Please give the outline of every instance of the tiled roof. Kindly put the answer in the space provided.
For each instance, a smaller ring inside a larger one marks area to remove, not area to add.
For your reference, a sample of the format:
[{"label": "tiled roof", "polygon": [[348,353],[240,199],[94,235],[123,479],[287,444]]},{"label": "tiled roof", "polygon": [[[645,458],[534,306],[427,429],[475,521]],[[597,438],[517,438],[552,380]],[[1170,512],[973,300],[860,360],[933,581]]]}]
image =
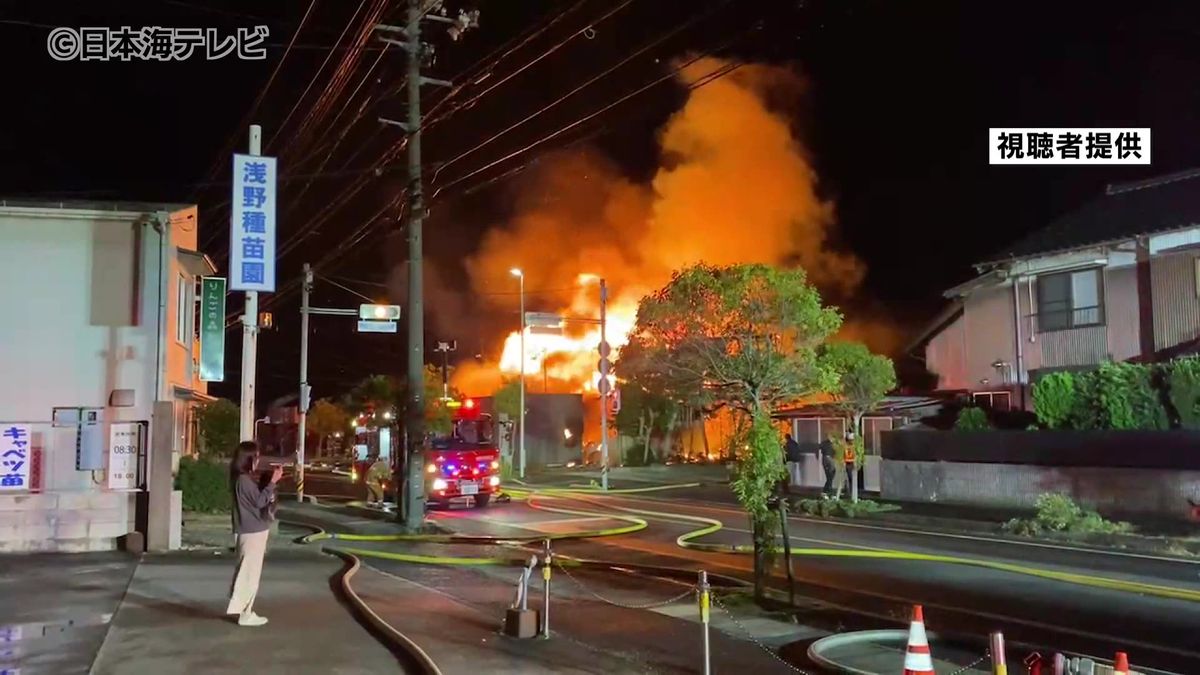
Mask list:
[{"label": "tiled roof", "polygon": [[1073,250],[1128,239],[1132,237],[1186,228],[1200,225],[1200,168],[1148,180],[1108,186],[1104,195],[1059,218],[1046,227],[1033,233],[983,263],[994,263]]}]

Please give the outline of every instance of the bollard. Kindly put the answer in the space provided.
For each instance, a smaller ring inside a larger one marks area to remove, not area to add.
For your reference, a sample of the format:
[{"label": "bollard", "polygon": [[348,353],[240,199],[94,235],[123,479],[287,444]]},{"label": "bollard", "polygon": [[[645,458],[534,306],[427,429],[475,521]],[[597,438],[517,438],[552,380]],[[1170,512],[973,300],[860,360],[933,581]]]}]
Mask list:
[{"label": "bollard", "polygon": [[1033,652],[1026,657],[1024,661],[1027,671],[1029,675],[1041,675],[1042,669],[1042,658],[1039,652]]},{"label": "bollard", "polygon": [[1062,653],[1057,653],[1054,655],[1053,666],[1053,671],[1054,675],[1067,675],[1067,663],[1066,658]]},{"label": "bollard", "polygon": [[544,581],[543,598],[542,635],[543,639],[548,639],[550,636],[549,619],[550,609],[550,589],[552,558],[551,547],[551,543],[548,538],[544,543],[543,583]]},{"label": "bollard", "polygon": [[709,621],[710,607],[710,591],[706,571],[699,571],[699,601],[702,626],[703,644],[703,671],[704,675],[711,675],[710,650]]},{"label": "bollard", "polygon": [[993,675],[1007,675],[1007,669],[1005,651],[1004,638],[1002,632],[994,632],[990,634],[990,652],[992,664]]},{"label": "bollard", "polygon": [[532,556],[522,571],[518,582],[517,595],[512,607],[507,610],[504,625],[504,633],[512,637],[521,638],[531,638],[537,634],[539,622],[536,610],[528,610],[528,588],[530,576],[537,563],[537,556]]}]

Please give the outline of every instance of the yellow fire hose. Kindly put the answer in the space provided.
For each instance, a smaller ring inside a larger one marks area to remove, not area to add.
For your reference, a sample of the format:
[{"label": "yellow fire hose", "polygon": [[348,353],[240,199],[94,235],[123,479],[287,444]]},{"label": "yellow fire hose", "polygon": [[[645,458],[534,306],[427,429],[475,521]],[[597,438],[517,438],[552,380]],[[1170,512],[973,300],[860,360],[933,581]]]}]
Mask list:
[{"label": "yellow fire hose", "polygon": [[[588,498],[616,494],[634,494],[692,487],[697,483],[639,488],[602,490],[588,487],[553,488],[511,488],[506,491],[513,499],[525,499],[531,508],[548,512],[582,517],[605,518],[628,523],[617,527],[524,537],[497,537],[462,535],[364,535],[320,533],[306,537],[305,541],[331,540],[373,542],[405,541],[450,544],[487,544],[521,546],[549,540],[581,539],[622,535],[646,529],[648,522],[642,516],[695,524],[700,526],[677,537],[676,544],[685,549],[714,553],[743,554],[754,552],[751,545],[705,543],[696,540],[714,534],[725,527],[720,521],[706,517],[639,509],[598,502]],[[857,549],[827,548],[792,548],[791,555],[818,557],[905,560],[963,565],[995,570],[1086,586],[1200,603],[1200,591],[1176,587],[1040,568],[1026,565],[948,555],[917,553],[892,549],[862,547]],[[358,555],[421,564],[464,565],[524,565],[526,557],[478,557],[432,556],[366,549],[337,547],[341,550]],[[575,510],[536,502],[538,497],[568,499],[603,508],[604,512]]]}]

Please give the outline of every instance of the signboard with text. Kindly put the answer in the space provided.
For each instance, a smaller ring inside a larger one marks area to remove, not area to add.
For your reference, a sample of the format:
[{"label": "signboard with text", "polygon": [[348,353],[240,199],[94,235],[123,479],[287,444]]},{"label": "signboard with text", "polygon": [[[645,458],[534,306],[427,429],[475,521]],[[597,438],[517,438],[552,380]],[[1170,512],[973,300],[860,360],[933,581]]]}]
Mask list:
[{"label": "signboard with text", "polygon": [[225,334],[226,284],[226,279],[219,277],[203,277],[201,283],[200,346],[200,380],[207,382],[224,382]]},{"label": "signboard with text", "polygon": [[31,489],[32,445],[31,429],[28,425],[0,424],[0,491],[26,491]]},{"label": "signboard with text", "polygon": [[107,487],[111,490],[132,490],[137,488],[139,451],[140,447],[140,426],[135,423],[114,423],[110,426],[107,474]]},{"label": "signboard with text", "polygon": [[275,287],[277,170],[276,158],[235,154],[233,160],[233,188],[231,197],[230,290],[273,292]]}]

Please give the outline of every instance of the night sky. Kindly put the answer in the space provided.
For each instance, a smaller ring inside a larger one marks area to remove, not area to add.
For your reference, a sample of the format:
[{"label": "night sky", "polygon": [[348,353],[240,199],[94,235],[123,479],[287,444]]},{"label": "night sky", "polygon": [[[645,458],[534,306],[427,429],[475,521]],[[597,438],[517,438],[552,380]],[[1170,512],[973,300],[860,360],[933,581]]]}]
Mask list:
[{"label": "night sky", "polygon": [[[450,80],[494,66],[488,79],[468,85],[436,110],[451,113],[426,132],[424,164],[431,170],[696,16],[696,21],[555,109],[446,169],[442,182],[482,166],[661,76],[683,55],[714,50],[728,58],[791,65],[805,80],[803,104],[791,120],[817,171],[822,196],[836,203],[840,247],[859,255],[869,270],[858,307],[884,313],[901,331],[914,329],[940,309],[942,291],[971,275],[970,265],[1102,191],[1107,182],[1147,177],[1200,166],[1200,12],[1194,2],[966,2],[831,0],[633,0],[601,21],[625,0],[478,0],[482,26],[457,43],[431,27],[437,57],[427,73]],[[199,202],[203,248],[222,265],[227,247],[228,152],[245,150],[245,120],[310,5],[308,0],[270,2],[183,0],[0,1],[0,52],[6,72],[0,111],[0,197]],[[402,213],[389,205],[404,185],[404,153],[375,173],[368,170],[402,135],[375,118],[404,116],[401,54],[385,53],[368,78],[380,45],[372,40],[343,91],[303,133],[298,130],[325,90],[363,16],[378,0],[316,0],[292,49],[252,117],[265,128],[266,154],[282,154],[280,290],[293,287],[302,262],[328,259],[323,275],[373,298],[385,299],[388,270],[403,259]],[[462,264],[483,232],[509,216],[512,174],[538,159],[532,152],[439,193],[426,228],[427,255],[439,277],[429,302],[452,303],[471,317],[426,339],[457,338],[461,357],[489,350],[516,319],[487,312],[472,299]],[[58,62],[47,55],[46,36],[53,26],[188,26],[231,30],[263,24],[271,28],[267,61]],[[1153,128],[1152,167],[990,167],[987,163],[988,126],[1100,126]],[[657,166],[655,134],[685,97],[668,81],[551,142],[545,148],[594,146],[633,180],[646,180]],[[368,373],[403,373],[402,336],[355,336],[346,323],[316,318],[310,381],[317,397],[338,394]],[[279,326],[260,340],[259,402],[294,391],[298,358],[298,294],[282,292],[264,302]],[[577,37],[467,108],[458,107],[588,24],[595,35]],[[326,282],[318,282],[314,305],[356,306],[359,298]],[[237,383],[240,333],[231,330],[227,382]],[[402,2],[391,0],[382,19],[402,23]],[[516,37],[544,28],[523,48],[506,54]],[[359,187],[320,224],[312,219]],[[426,88],[426,103],[436,106],[446,91]],[[469,3],[447,0],[453,10]]]}]

